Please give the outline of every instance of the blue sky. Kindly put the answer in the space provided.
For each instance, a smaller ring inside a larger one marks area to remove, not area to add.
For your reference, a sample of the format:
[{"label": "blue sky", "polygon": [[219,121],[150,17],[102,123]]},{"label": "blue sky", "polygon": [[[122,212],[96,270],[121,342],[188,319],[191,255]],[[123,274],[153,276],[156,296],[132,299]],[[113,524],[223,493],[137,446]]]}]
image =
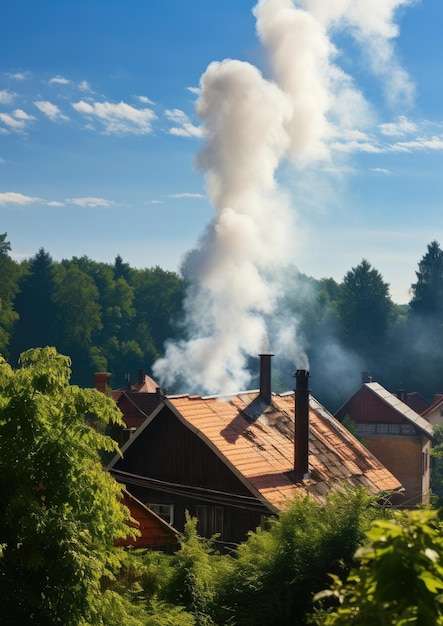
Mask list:
[{"label": "blue sky", "polygon": [[[30,257],[42,246],[56,259],[85,255],[95,260],[112,262],[118,253],[133,266],[178,269],[184,254],[194,247],[219,209],[206,187],[213,167],[205,163],[196,169],[196,156],[205,144],[209,120],[195,114],[201,76],[211,62],[237,58],[260,70],[266,78],[275,79],[264,40],[257,37],[253,2],[240,0],[72,0],[17,0],[3,3],[0,34],[0,232],[7,232],[15,259]],[[338,280],[364,257],[383,274],[395,302],[407,302],[418,262],[434,238],[443,245],[443,175],[442,40],[443,4],[440,0],[413,2],[406,0],[345,0],[349,14],[335,20],[321,11],[339,5],[339,0],[304,0],[293,5],[310,16],[327,31],[328,42],[335,47],[332,64],[347,76],[341,83],[341,99],[333,112],[323,108],[317,119],[334,124],[317,136],[317,143],[290,156],[279,154],[273,178],[291,208],[295,237],[289,260],[303,272],[318,278],[331,276]],[[377,30],[377,36],[387,32],[388,53],[385,64],[374,58],[374,30],[364,30],[382,5],[392,7],[393,13]],[[297,42],[298,58],[303,58],[302,42]],[[305,119],[294,120],[301,129]],[[308,93],[309,76],[302,93]],[[313,109],[319,103],[313,93]]]}]

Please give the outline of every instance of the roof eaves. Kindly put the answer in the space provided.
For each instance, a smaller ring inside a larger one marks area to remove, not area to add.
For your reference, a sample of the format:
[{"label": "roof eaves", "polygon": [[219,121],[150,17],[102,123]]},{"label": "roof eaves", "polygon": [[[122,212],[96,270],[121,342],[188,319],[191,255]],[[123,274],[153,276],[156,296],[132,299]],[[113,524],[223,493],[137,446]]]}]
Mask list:
[{"label": "roof eaves", "polygon": [[393,409],[410,421],[432,439],[434,437],[432,425],[424,418],[414,411],[410,407],[395,396],[378,383],[374,382],[369,383],[365,383],[365,385],[369,390],[380,398],[385,402]]}]

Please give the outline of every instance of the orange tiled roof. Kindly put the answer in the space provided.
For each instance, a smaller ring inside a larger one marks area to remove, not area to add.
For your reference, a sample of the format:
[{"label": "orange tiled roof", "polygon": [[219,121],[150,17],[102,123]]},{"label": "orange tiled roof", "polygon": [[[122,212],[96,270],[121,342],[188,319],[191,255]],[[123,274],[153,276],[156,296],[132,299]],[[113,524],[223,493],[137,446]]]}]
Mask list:
[{"label": "orange tiled roof", "polygon": [[225,400],[216,397],[206,398],[188,396],[168,397],[167,401],[173,406],[179,418],[200,436],[263,501],[274,510],[281,510],[287,502],[297,495],[303,497],[309,493],[322,505],[325,500],[325,496],[334,486],[344,482],[356,486],[367,487],[373,494],[400,488],[400,483],[375,457],[311,396],[310,400],[309,455],[310,478],[296,483],[293,472],[294,464],[294,394],[272,395],[272,406],[257,404],[257,392],[246,392]]}]

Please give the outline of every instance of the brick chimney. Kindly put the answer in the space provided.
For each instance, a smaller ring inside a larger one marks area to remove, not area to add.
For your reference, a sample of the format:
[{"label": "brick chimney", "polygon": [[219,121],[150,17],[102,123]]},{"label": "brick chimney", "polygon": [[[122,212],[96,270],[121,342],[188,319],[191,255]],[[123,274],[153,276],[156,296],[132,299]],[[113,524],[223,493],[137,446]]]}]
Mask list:
[{"label": "brick chimney", "polygon": [[94,375],[94,388],[101,392],[104,393],[110,388],[110,382],[111,374],[107,372],[95,372]]},{"label": "brick chimney", "polygon": [[273,354],[271,353],[264,353],[259,355],[260,359],[260,396],[269,406],[272,401],[271,378],[271,361]]},{"label": "brick chimney", "polygon": [[297,370],[295,376],[296,380],[295,397],[295,435],[294,458],[294,469],[297,479],[301,480],[309,477],[309,467],[308,463],[309,447],[309,397],[310,391],[308,387],[309,372],[305,370]]}]

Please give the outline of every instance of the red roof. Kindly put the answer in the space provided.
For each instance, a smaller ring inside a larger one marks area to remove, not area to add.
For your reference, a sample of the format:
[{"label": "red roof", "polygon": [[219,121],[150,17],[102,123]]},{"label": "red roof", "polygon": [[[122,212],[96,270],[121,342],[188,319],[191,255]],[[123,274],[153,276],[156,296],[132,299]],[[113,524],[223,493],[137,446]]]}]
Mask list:
[{"label": "red roof", "polygon": [[[342,483],[368,488],[372,494],[398,489],[401,485],[393,475],[314,398],[310,397],[309,426],[309,462],[310,478],[297,482],[294,473],[294,394],[272,395],[272,404],[251,419],[248,410],[257,398],[257,392],[246,392],[225,400],[215,397],[205,398],[187,395],[166,398],[164,402],[182,422],[210,447],[251,491],[269,508],[274,511],[280,510],[294,497],[310,494],[322,505],[325,501],[325,495],[332,489]],[[134,436],[122,449],[123,453],[156,416],[161,410],[160,406],[144,423]]]},{"label": "red roof", "polygon": [[137,499],[125,489],[122,490],[123,498],[122,503],[129,508],[132,517],[138,522],[131,525],[139,530],[141,535],[134,539],[130,538],[122,539],[116,542],[116,546],[131,547],[144,547],[159,548],[172,545],[177,544],[180,536],[179,532],[156,514],[152,510]]}]

